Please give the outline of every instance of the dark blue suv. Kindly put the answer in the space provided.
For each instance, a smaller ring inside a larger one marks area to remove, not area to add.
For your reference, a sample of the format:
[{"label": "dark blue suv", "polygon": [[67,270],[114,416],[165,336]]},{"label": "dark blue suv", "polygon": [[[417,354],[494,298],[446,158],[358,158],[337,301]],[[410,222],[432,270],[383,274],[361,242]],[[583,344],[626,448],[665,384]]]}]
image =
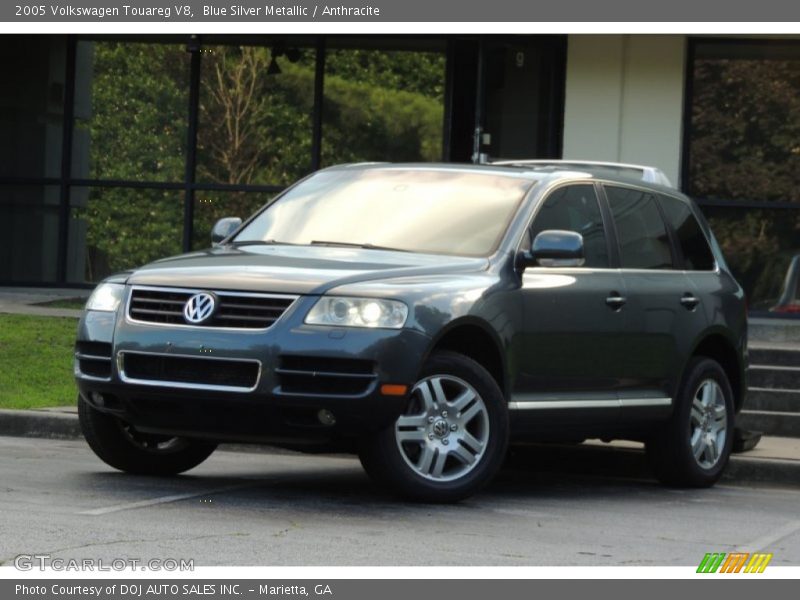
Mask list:
[{"label": "dark blue suv", "polygon": [[670,485],[706,486],[718,480],[731,452],[734,417],[744,401],[747,327],[744,293],[728,269],[708,225],[692,202],[674,189],[652,168],[614,165],[522,162],[500,165],[370,164],[337,166],[306,177],[246,221],[225,218],[214,228],[215,247],[166,259],[109,278],[94,291],[79,326],[75,362],[81,424],[90,447],[109,465],[132,473],[175,474],[197,466],[223,441],[265,443],[309,451],[357,451],[368,474],[410,498],[452,502],[475,492],[499,470],[510,442],[628,438],[645,442],[656,476]]}]

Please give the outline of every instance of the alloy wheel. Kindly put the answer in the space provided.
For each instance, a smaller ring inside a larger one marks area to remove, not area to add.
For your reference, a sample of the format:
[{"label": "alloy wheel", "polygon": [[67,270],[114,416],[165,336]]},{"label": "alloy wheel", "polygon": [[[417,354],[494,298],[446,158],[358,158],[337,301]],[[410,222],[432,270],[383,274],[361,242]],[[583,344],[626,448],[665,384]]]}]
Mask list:
[{"label": "alloy wheel", "polygon": [[130,425],[122,421],[118,421],[119,426],[123,434],[128,441],[142,450],[153,453],[170,453],[179,451],[185,448],[187,444],[185,439],[178,437],[154,434],[147,434],[138,431]]},{"label": "alloy wheel", "polygon": [[693,397],[690,418],[690,441],[692,453],[698,465],[704,469],[710,469],[718,463],[724,451],[728,430],[726,400],[722,389],[718,382],[712,379],[705,379],[698,387]]},{"label": "alloy wheel", "polygon": [[409,407],[405,414],[399,417],[395,425],[395,438],[402,457],[408,466],[418,475],[430,481],[443,482],[459,479],[471,472],[480,462],[486,449],[490,434],[489,415],[484,401],[475,388],[462,379],[448,375],[433,375],[420,380],[412,389]]}]

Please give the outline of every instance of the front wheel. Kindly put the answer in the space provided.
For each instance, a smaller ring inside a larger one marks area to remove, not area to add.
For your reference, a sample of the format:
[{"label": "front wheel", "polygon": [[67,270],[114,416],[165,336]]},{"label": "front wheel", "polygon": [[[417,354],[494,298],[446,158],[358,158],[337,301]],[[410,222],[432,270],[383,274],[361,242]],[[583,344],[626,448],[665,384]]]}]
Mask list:
[{"label": "front wheel", "polygon": [[107,464],[117,469],[132,473],[150,475],[174,475],[188,470],[202,463],[216,449],[216,444],[177,437],[142,433],[118,418],[98,411],[80,397],[78,403],[79,422],[86,441],[97,456]]},{"label": "front wheel", "polygon": [[687,487],[707,487],[712,485],[721,477],[732,450],[734,417],[733,393],[726,373],[716,361],[703,357],[695,357],[689,364],[677,398],[673,414],[666,428],[647,442],[646,448],[649,459],[658,480],[668,485]]},{"label": "front wheel", "polygon": [[424,366],[418,380],[412,389],[406,410],[395,423],[362,443],[359,454],[364,468],[373,479],[390,487],[402,495],[411,499],[430,502],[454,502],[473,494],[493,477],[502,464],[508,444],[508,414],[503,396],[495,380],[480,364],[458,353],[441,351],[432,355]]}]

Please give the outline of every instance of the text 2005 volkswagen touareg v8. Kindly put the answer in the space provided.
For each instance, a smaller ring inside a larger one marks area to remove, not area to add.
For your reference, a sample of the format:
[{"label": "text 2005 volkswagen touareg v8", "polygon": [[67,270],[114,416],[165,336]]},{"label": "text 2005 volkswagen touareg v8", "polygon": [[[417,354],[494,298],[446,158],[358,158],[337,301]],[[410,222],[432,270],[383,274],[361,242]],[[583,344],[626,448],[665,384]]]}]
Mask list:
[{"label": "text 2005 volkswagen touareg v8", "polygon": [[643,440],[658,478],[669,485],[707,486],[718,480],[731,452],[734,419],[745,394],[746,310],[742,287],[733,279],[707,224],[691,201],[673,189],[651,182],[652,168],[593,165],[530,163],[479,166],[365,164],[329,168],[300,181],[244,223],[226,218],[214,226],[214,248],[169,258],[108,278],[93,292],[79,326],[75,363],[81,426],[91,448],[109,465],[132,473],[172,474],[201,464],[221,441],[259,442],[299,449],[356,450],[368,474],[410,498],[451,502],[473,493],[498,471],[509,443],[526,440],[575,441],[593,437]]}]

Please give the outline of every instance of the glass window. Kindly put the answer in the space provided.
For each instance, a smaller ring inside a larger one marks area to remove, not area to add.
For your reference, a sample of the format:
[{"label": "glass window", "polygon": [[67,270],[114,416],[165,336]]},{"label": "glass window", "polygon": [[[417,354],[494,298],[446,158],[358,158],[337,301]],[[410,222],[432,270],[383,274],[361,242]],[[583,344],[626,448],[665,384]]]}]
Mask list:
[{"label": "glass window", "polygon": [[364,48],[330,48],[326,51],[323,117],[322,165],[366,161],[438,161],[442,159],[443,124],[444,120],[445,60],[444,48],[437,50],[426,46],[416,49],[411,41],[407,49]]},{"label": "glass window", "polygon": [[264,46],[204,46],[202,58],[197,157],[197,176],[199,181],[218,183],[288,185],[310,172],[316,50],[292,43],[288,40],[280,40]]},{"label": "glass window", "polygon": [[697,198],[736,199],[756,201],[800,201],[800,54],[800,46],[775,40],[703,41],[694,45],[694,61],[690,67],[692,80],[690,103],[688,193]]},{"label": "glass window", "polygon": [[183,192],[167,190],[148,190],[124,188],[75,188],[71,189],[71,209],[69,249],[70,262],[75,265],[69,276],[71,282],[96,282],[110,274],[139,266],[157,259],[181,253],[183,229]]},{"label": "glass window", "polygon": [[16,186],[0,185],[0,222],[2,226],[3,241],[0,245],[0,281],[9,282],[55,282],[57,274],[59,229],[60,190],[58,186]]},{"label": "glass window", "polygon": [[273,198],[275,194],[252,192],[196,191],[195,196],[195,202],[193,236],[193,248],[197,249],[208,248],[211,244],[211,231],[217,220],[227,217],[238,217],[244,220],[248,218]]},{"label": "glass window", "polygon": [[371,245],[425,253],[468,255],[487,255],[495,249],[532,181],[514,177],[467,173],[457,170],[369,168],[365,169],[342,169],[319,173],[289,191],[258,217],[236,237],[235,242],[274,241],[297,244],[321,243]]},{"label": "glass window", "polygon": [[99,41],[79,41],[76,53],[75,114],[72,168],[73,178],[124,180],[179,181],[184,179],[187,130],[189,81],[189,56],[184,45]]},{"label": "glass window", "polygon": [[666,219],[674,231],[683,257],[684,267],[688,270],[713,270],[715,266],[715,261],[707,240],[696,218],[687,203],[672,197],[661,195],[660,200]]},{"label": "glass window", "polygon": [[538,234],[545,230],[555,229],[572,231],[582,234],[584,241],[585,267],[605,268],[609,266],[608,246],[599,205],[593,185],[574,185],[560,188],[551,193],[537,213],[530,232],[530,236],[527,243],[527,247]]},{"label": "glass window", "polygon": [[655,269],[669,269],[673,267],[670,243],[666,228],[653,195],[634,189],[611,186],[604,186],[615,224],[620,248],[622,268]]},{"label": "glass window", "polygon": [[747,293],[749,309],[788,313],[794,304],[796,313],[799,309],[798,304],[797,277],[792,275],[800,266],[800,210],[789,209],[777,210],[744,210],[733,208],[707,208],[703,209],[726,260],[733,273]]},{"label": "glass window", "polygon": [[0,39],[0,54],[3,58],[3,84],[0,96],[0,176],[21,177],[56,177],[60,176],[65,84],[66,37],[42,35],[2,35]]}]

